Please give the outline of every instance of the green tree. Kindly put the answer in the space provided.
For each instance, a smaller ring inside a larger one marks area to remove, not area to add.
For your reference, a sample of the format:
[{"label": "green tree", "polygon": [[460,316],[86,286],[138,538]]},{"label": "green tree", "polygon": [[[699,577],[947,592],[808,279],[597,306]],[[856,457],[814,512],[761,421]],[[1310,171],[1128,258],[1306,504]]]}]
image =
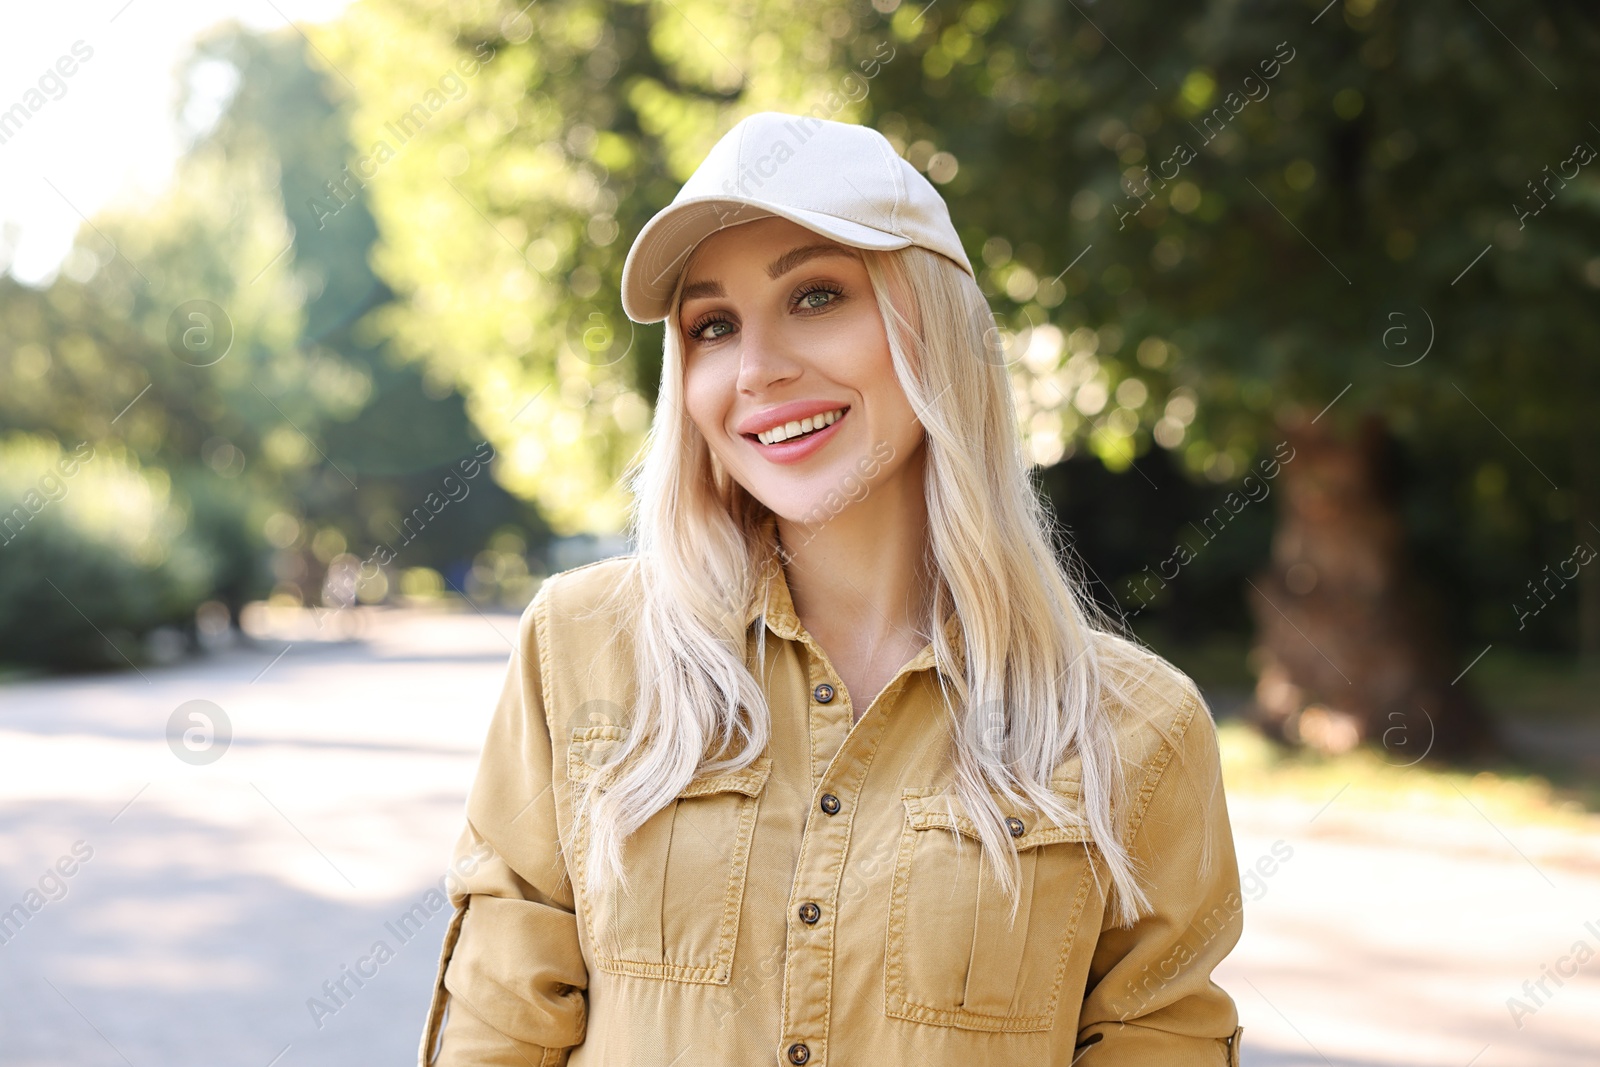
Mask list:
[{"label": "green tree", "polygon": [[464,392],[471,415],[504,456],[503,480],[510,489],[534,501],[559,533],[618,531],[628,502],[617,480],[646,433],[659,372],[660,328],[635,328],[621,312],[617,294],[628,238],[672,195],[718,137],[744,110],[826,100],[839,86],[836,58],[861,18],[836,0],[805,11],[765,0],[736,9],[706,1],[620,3],[573,0],[533,5],[453,0],[424,8],[393,2],[363,4],[312,34],[321,53],[355,86],[351,140],[358,150],[354,167],[383,236],[373,261],[384,280],[405,298],[375,320],[400,349]]},{"label": "green tree", "polygon": [[[1519,10],[1523,45],[1509,44],[1485,14],[1444,4],[1349,0],[1333,4],[1211,3],[1176,13],[1139,4],[1110,8],[986,2],[934,6],[914,29],[904,5],[890,19],[912,56],[891,66],[872,90],[872,120],[943,184],[970,248],[982,248],[985,288],[1017,330],[1053,325],[1058,332],[1018,352],[1019,390],[1040,460],[1084,442],[1110,467],[1125,467],[1153,446],[1171,449],[1193,473],[1225,484],[1275,467],[1279,518],[1270,567],[1251,581],[1263,671],[1257,698],[1279,729],[1302,723],[1332,745],[1402,724],[1411,735],[1436,727],[1440,750],[1467,748],[1484,740],[1482,719],[1453,681],[1458,668],[1414,581],[1402,500],[1391,489],[1396,442],[1428,461],[1447,449],[1513,473],[1533,539],[1565,524],[1563,541],[1595,539],[1592,412],[1596,398],[1595,349],[1596,173],[1577,144],[1600,145],[1585,111],[1600,82],[1591,62],[1597,34],[1572,4],[1542,2]],[[1472,500],[1473,464],[1456,483],[1454,512],[1476,528],[1495,523],[1500,500]],[[1584,575],[1584,648],[1597,647],[1597,567]]]},{"label": "green tree", "polygon": [[[324,73],[307,66],[305,40],[293,29],[263,36],[226,24],[201,41],[181,76],[180,115],[195,114],[196,71],[229,72],[234,87],[213,123],[194,129],[170,189],[155,201],[106,213],[84,228],[58,279],[38,290],[0,276],[0,476],[7,515],[45,473],[40,456],[88,442],[106,472],[96,484],[125,486],[126,528],[155,530],[175,548],[163,564],[138,537],[108,538],[109,526],[73,504],[16,518],[0,550],[8,594],[0,642],[12,658],[70,666],[138,659],[140,636],[157,625],[190,624],[200,600],[219,598],[233,610],[275,588],[317,603],[334,557],[355,561],[379,541],[399,545],[399,528],[484,441],[446,380],[390,358],[388,343],[363,323],[393,299],[367,263],[378,232],[363,201],[352,196],[330,220],[308,209],[350,159],[345,117]],[[544,535],[538,513],[484,475],[455,495],[475,498],[405,541],[396,566],[423,565],[460,572],[500,525]],[[95,625],[128,635],[107,648]],[[167,515],[159,524],[149,512],[158,499]],[[276,513],[276,544],[262,532]],[[53,613],[41,626],[35,609]]]},{"label": "green tree", "polygon": [[[1420,707],[1445,751],[1481,743],[1484,723],[1455,677],[1449,605],[1431,610],[1417,579],[1440,570],[1493,572],[1470,611],[1475,632],[1499,633],[1494,597],[1522,583],[1516,568],[1588,533],[1599,496],[1593,462],[1594,331],[1596,171],[1573,148],[1600,142],[1581,109],[1595,96],[1594,33],[1573,5],[1546,0],[1524,9],[1512,44],[1486,14],[1441,2],[1209,3],[1188,9],[1011,2],[828,4],[818,8],[581,0],[535,5],[459,0],[422,10],[397,2],[365,4],[314,37],[355,94],[352,141],[378,166],[367,191],[380,229],[377,271],[403,298],[380,321],[407,353],[463,389],[475,419],[509,456],[508,485],[541,503],[561,530],[618,528],[625,505],[614,477],[642,440],[658,368],[659,330],[634,330],[614,303],[627,242],[738,117],[765,108],[873,123],[944,191],[1003,326],[1028,448],[1042,468],[1084,451],[1118,472],[1163,449],[1192,477],[1224,489],[1270,484],[1277,520],[1270,564],[1247,590],[1260,627],[1261,701],[1275,727],[1335,744],[1402,724],[1415,737]],[[1582,618],[1582,648],[1600,647],[1600,567],[1591,567],[1556,618]],[[1138,572],[1122,576],[1122,602],[1162,593]],[[1230,537],[1227,505],[1202,536]]]}]

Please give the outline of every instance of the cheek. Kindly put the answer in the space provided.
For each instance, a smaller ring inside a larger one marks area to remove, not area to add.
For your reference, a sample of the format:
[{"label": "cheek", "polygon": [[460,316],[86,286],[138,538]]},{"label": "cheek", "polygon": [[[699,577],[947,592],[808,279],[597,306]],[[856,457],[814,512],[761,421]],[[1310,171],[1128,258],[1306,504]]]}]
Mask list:
[{"label": "cheek", "polygon": [[733,395],[733,383],[719,375],[714,364],[692,360],[684,375],[684,403],[689,418],[709,441],[716,442],[721,435],[717,432],[723,424]]},{"label": "cheek", "polygon": [[922,427],[896,373],[886,337],[880,327],[861,337],[861,344],[856,348],[857,358],[856,375],[860,390],[869,397],[875,413],[875,435],[887,441],[898,450],[911,446],[922,436]]},{"label": "cheek", "polygon": [[925,446],[926,432],[910,403],[897,390],[897,402],[891,411],[887,424],[879,435],[884,444],[875,444],[880,454],[887,449],[888,454],[881,462],[891,470],[897,470],[903,465],[911,462]]}]

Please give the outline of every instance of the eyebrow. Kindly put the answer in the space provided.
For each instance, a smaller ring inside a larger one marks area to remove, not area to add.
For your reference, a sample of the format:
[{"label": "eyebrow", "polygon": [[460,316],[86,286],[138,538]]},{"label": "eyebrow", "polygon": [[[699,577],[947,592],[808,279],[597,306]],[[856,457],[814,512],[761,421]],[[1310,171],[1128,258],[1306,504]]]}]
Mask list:
[{"label": "eyebrow", "polygon": [[[794,248],[781,255],[766,267],[766,273],[769,279],[775,280],[811,259],[829,255],[854,258],[856,254],[838,243],[818,243]],[[726,292],[720,282],[713,280],[704,280],[685,285],[680,298],[680,303],[696,298],[709,297],[726,297]]]}]

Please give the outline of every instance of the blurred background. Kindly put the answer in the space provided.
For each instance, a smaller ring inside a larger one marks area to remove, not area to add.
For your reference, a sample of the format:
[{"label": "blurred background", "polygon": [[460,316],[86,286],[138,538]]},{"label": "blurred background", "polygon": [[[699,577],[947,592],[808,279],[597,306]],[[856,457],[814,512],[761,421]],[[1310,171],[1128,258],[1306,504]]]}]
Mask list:
[{"label": "blurred background", "polygon": [[839,2],[375,0],[115,0],[0,14],[0,1052],[14,1064],[411,1062],[446,921],[432,904],[523,609],[546,575],[626,551],[621,473],[647,431],[660,374],[661,327],[631,324],[617,300],[625,251],[727,128],[753,110],[778,110],[874,126],[942,192],[1000,323],[1023,443],[1070,551],[1102,604],[1200,683],[1219,722],[1247,912],[1245,938],[1216,977],[1240,1005],[1245,1064],[1578,1065],[1600,1059],[1600,522],[1600,29],[1586,4],[1367,0],[1241,3]]}]

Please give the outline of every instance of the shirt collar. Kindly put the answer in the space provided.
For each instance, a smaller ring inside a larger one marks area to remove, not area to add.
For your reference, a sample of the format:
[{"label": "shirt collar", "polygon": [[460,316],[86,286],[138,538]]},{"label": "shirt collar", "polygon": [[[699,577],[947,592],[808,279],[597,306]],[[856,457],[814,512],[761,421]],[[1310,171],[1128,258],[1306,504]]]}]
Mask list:
[{"label": "shirt collar", "polygon": [[[758,586],[756,594],[747,610],[744,622],[746,630],[764,615],[767,628],[778,637],[815,646],[814,640],[797,616],[785,574],[777,551],[774,524],[769,521],[766,540],[769,550],[758,571]],[[964,671],[965,665],[964,632],[957,614],[953,608],[945,618],[945,633],[955,654],[954,672]],[[906,666],[909,671],[936,667],[933,644],[929,641]]]}]

